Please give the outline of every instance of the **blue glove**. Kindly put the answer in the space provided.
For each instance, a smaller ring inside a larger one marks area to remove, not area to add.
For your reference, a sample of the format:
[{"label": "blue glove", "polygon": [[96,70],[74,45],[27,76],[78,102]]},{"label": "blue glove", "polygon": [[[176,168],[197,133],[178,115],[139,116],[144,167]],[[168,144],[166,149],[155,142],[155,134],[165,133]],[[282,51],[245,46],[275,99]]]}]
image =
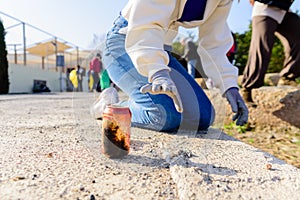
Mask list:
[{"label": "blue glove", "polygon": [[248,119],[248,109],[239,93],[239,92],[238,88],[232,87],[234,88],[229,88],[224,94],[227,100],[231,106],[232,111],[235,113],[236,113],[232,118],[233,121],[237,120],[236,123],[236,124],[241,126],[247,123]]},{"label": "blue glove", "polygon": [[183,112],[183,108],[182,104],[181,99],[178,92],[176,87],[169,74],[168,70],[161,70],[152,75],[151,80],[151,84],[147,84],[141,87],[141,90],[140,88],[141,93],[145,93],[149,92],[151,94],[165,94],[172,98],[176,109],[179,112]]}]

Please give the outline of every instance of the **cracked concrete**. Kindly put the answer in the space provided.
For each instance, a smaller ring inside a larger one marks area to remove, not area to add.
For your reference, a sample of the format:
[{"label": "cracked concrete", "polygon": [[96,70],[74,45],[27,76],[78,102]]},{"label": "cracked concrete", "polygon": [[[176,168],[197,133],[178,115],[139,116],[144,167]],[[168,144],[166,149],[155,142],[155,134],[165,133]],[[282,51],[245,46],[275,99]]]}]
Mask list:
[{"label": "cracked concrete", "polygon": [[[232,138],[215,128],[210,128],[207,134],[197,134],[185,132],[170,134],[135,128],[131,128],[131,150],[129,155],[122,159],[109,159],[100,154],[101,124],[91,118],[90,107],[95,97],[92,93],[51,93],[43,94],[0,95],[0,102],[0,199],[130,199],[218,199],[300,199],[300,170],[269,154]],[[271,169],[266,168],[266,164],[271,164]]]}]

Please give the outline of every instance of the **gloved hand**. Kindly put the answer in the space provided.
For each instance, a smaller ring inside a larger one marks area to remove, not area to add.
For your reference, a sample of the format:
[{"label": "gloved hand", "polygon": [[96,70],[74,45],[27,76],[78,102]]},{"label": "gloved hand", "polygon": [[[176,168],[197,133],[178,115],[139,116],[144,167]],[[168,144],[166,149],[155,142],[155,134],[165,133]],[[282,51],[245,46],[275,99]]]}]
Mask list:
[{"label": "gloved hand", "polygon": [[248,109],[239,93],[239,92],[238,88],[232,87],[234,88],[229,88],[224,94],[230,105],[233,112],[236,113],[232,118],[233,121],[237,120],[236,123],[236,124],[241,126],[247,123],[248,119]]},{"label": "gloved hand", "polygon": [[183,108],[182,104],[181,99],[178,92],[176,87],[169,74],[168,70],[161,70],[152,75],[151,80],[151,84],[147,84],[141,87],[140,91],[143,93],[147,93],[148,92],[152,94],[165,94],[172,98],[176,109],[179,112],[183,112]]}]

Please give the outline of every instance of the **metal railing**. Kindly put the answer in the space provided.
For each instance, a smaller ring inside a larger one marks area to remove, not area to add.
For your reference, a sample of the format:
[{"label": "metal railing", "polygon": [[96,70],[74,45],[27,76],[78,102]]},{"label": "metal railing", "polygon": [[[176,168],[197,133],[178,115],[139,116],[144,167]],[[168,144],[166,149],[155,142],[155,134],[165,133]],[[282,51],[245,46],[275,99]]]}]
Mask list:
[{"label": "metal railing", "polygon": [[[85,60],[91,52],[72,43],[58,37],[50,33],[32,25],[24,22],[12,16],[7,14],[0,11],[0,18],[4,23],[6,20],[12,22],[7,26],[5,28],[5,22],[4,26],[6,33],[5,37],[9,37],[11,39],[8,44],[6,41],[6,46],[8,53],[8,62],[14,64],[25,65],[29,67],[39,68],[47,70],[51,70],[58,71],[57,62],[57,55],[63,55],[65,63],[65,68],[78,65],[82,65],[82,63],[86,63]],[[51,50],[54,53],[44,56],[30,53],[27,49],[31,46],[35,46],[45,41],[54,41],[53,46]],[[28,35],[30,35],[29,30],[33,30],[44,36],[44,39],[31,42],[28,46]],[[70,48],[64,51],[57,51],[57,45],[59,42],[70,46]],[[89,66],[81,66],[85,68]]]}]

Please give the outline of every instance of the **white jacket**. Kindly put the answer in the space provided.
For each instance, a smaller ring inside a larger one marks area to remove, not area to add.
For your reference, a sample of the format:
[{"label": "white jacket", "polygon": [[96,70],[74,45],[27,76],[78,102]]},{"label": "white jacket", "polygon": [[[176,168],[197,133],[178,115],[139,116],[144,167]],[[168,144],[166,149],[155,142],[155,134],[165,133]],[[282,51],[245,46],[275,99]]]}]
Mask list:
[{"label": "white jacket", "polygon": [[227,23],[227,18],[232,4],[232,0],[207,0],[204,16],[202,20],[187,22],[178,22],[177,20],[181,17],[186,0],[130,0],[122,12],[122,16],[128,20],[128,26],[126,32],[126,41],[125,48],[133,63],[139,72],[143,75],[149,77],[149,82],[152,75],[159,70],[166,69],[171,70],[168,66],[169,59],[166,51],[164,51],[164,45],[171,45],[178,32],[178,27],[181,26],[188,28],[199,27],[199,45],[198,50],[205,73],[213,80],[214,86],[220,89],[222,94],[231,87],[237,87],[238,69],[231,64],[227,59],[226,54],[233,44],[232,35]]}]

